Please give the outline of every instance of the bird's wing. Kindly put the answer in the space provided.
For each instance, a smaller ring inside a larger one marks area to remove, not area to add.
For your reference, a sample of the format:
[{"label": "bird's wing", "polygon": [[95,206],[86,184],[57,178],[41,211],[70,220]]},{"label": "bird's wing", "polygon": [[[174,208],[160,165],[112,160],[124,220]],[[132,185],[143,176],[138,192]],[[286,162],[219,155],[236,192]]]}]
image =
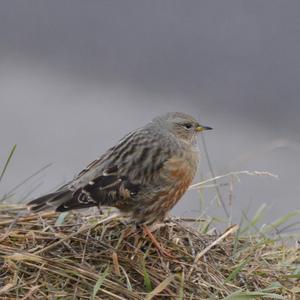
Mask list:
[{"label": "bird's wing", "polygon": [[128,177],[120,175],[118,171],[118,167],[114,165],[104,169],[99,176],[90,178],[90,180],[84,185],[81,183],[79,187],[75,189],[73,185],[72,190],[73,188],[72,198],[58,206],[56,210],[59,211],[65,211],[69,210],[94,206],[111,206],[118,207],[121,202],[122,205],[122,201],[127,200],[136,195],[140,188],[140,184],[133,184]]},{"label": "bird's wing", "polygon": [[[140,188],[140,184],[137,183],[133,184],[128,177],[119,175],[118,166],[109,166],[111,167],[104,168],[101,173],[97,171],[98,177],[92,176],[95,174],[86,172],[78,178],[71,184],[63,186],[55,192],[42,196],[29,202],[28,205],[32,211],[40,211],[48,209],[54,209],[60,212],[75,209],[86,208],[94,206],[108,206],[117,207],[124,204],[128,200],[135,196]],[[76,182],[77,188],[75,185]]]}]

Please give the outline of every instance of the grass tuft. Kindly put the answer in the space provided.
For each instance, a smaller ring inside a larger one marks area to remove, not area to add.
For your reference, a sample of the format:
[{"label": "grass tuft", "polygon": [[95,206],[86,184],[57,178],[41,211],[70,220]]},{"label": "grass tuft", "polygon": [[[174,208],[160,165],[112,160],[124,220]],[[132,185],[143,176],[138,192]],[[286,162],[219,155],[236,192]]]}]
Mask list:
[{"label": "grass tuft", "polygon": [[155,234],[162,246],[176,258],[161,257],[147,236],[127,225],[119,218],[104,219],[100,216],[88,217],[79,213],[70,213],[62,215],[50,212],[37,215],[21,214],[23,206],[3,205],[0,209],[0,299],[117,299],[121,300],[164,299],[223,299],[230,300],[253,299],[300,299],[300,252],[297,246],[287,246],[281,240],[277,242],[261,234],[244,236],[236,226],[232,226],[220,235],[215,234],[201,233],[195,229],[197,224],[192,227],[182,220],[174,219],[168,221]]}]

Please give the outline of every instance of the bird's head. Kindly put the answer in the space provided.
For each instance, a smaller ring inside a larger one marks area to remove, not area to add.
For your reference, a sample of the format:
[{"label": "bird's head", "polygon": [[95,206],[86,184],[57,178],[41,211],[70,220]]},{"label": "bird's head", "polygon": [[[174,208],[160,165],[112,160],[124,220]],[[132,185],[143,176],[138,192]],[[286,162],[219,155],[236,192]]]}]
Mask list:
[{"label": "bird's head", "polygon": [[195,141],[197,134],[206,130],[210,130],[213,128],[206,126],[200,125],[196,119],[189,115],[183,113],[176,112],[172,113],[168,113],[164,115],[154,118],[153,122],[157,123],[162,129],[166,129],[177,137],[186,142],[190,142],[191,143]]}]

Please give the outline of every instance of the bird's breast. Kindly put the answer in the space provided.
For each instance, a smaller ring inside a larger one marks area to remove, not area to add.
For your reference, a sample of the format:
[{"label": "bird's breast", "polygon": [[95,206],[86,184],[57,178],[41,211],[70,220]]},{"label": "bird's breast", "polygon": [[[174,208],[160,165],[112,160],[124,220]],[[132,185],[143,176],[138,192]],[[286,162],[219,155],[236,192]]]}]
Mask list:
[{"label": "bird's breast", "polygon": [[186,191],[192,182],[197,170],[198,160],[196,157],[189,156],[189,158],[184,157],[176,158],[172,158],[168,163],[167,170],[169,182],[169,187],[166,191],[164,203],[161,205],[166,209],[171,209],[178,201],[183,195]]}]

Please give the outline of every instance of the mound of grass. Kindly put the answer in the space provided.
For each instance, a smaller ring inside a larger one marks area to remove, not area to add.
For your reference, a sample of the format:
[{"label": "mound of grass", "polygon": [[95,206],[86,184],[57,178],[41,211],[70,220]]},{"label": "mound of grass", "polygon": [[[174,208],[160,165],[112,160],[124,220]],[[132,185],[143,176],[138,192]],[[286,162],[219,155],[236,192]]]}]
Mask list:
[{"label": "mound of grass", "polygon": [[161,256],[148,237],[116,218],[109,221],[100,216],[96,217],[88,217],[78,213],[57,214],[53,213],[46,213],[38,215],[20,214],[22,207],[1,205],[0,210],[0,299],[149,299],[225,299],[229,300],[250,299],[300,299],[300,253],[299,248],[262,237],[256,236],[241,237],[235,225],[222,234],[201,234],[194,227],[179,219],[169,221],[154,234],[164,248],[172,254],[174,258]]}]

